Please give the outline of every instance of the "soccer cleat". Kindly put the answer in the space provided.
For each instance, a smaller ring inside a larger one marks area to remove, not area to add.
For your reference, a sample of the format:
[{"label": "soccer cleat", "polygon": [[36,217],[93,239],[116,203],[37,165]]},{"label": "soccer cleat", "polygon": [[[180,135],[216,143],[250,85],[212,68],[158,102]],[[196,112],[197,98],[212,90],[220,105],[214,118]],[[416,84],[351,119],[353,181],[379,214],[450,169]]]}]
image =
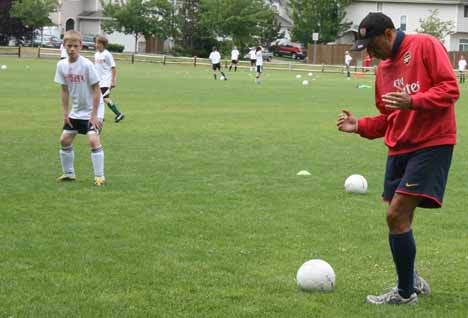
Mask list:
[{"label": "soccer cleat", "polygon": [[115,118],[115,122],[117,123],[124,119],[126,117],[121,113],[119,113]]},{"label": "soccer cleat", "polygon": [[421,277],[416,273],[415,276],[415,290],[416,294],[421,295],[428,295],[431,293],[431,289],[427,281]]},{"label": "soccer cleat", "polygon": [[[425,279],[420,276],[415,272],[414,277],[414,289],[416,294],[421,296],[425,296],[430,294],[431,293],[431,289],[428,283]],[[397,286],[392,289],[398,290],[397,289],[399,288]]]},{"label": "soccer cleat", "polygon": [[414,305],[418,303],[418,297],[416,293],[414,293],[408,298],[404,298],[399,294],[397,289],[393,288],[388,292],[381,295],[373,296],[375,295],[368,295],[366,299],[366,303],[370,304],[381,305],[387,305],[385,304],[394,305]]},{"label": "soccer cleat", "polygon": [[95,177],[95,185],[98,186],[103,186],[105,183],[105,177]]},{"label": "soccer cleat", "polygon": [[76,177],[73,175],[65,175],[65,174],[61,176],[56,179],[57,182],[63,182],[72,181],[76,181]]}]

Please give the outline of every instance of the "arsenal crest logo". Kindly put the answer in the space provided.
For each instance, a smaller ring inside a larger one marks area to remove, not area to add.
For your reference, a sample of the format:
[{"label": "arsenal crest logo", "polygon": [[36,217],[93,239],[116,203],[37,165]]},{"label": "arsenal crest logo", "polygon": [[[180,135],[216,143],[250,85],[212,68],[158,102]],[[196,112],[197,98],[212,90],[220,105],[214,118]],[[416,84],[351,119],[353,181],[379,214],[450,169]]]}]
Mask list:
[{"label": "arsenal crest logo", "polygon": [[406,52],[403,57],[403,61],[405,65],[406,63],[406,65],[409,64],[410,60],[411,62],[411,54],[410,52]]},{"label": "arsenal crest logo", "polygon": [[366,28],[360,28],[360,32],[359,30],[361,38],[365,38],[367,33],[367,32]]}]

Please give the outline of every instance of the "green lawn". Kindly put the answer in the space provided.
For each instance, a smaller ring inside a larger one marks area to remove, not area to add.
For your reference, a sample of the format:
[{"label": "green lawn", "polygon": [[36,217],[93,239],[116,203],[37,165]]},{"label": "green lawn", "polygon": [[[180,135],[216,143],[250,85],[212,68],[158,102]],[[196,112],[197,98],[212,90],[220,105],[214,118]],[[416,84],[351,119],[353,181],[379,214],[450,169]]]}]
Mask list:
[{"label": "green lawn", "polygon": [[[58,87],[53,81],[56,61],[34,60],[0,57],[0,64],[8,64],[8,71],[0,71],[0,317],[425,317],[468,317],[468,214],[466,209],[468,166],[466,159],[468,129],[467,88],[457,106],[459,136],[443,210],[418,210],[414,228],[418,246],[417,269],[431,284],[434,293],[413,307],[375,307],[363,304],[366,294],[379,292],[395,283],[395,272],[388,247],[384,205],[380,198],[386,154],[382,140],[370,141],[338,133],[335,127],[336,116],[344,106],[359,116],[376,113],[373,103],[373,89],[356,89],[358,83],[372,84],[373,78],[345,80],[344,76],[317,74],[309,86],[302,86],[295,73],[266,71],[262,85],[255,85],[253,75],[244,70],[230,74],[227,82],[213,80],[207,67],[118,64],[118,86],[113,92],[113,98],[128,118],[115,125],[109,111],[103,134],[108,184],[102,188],[94,188],[89,149],[85,136],[75,142],[75,164],[78,180],[75,184],[57,184],[55,179],[61,173],[58,155],[62,118]],[[325,294],[309,294],[296,291],[295,273],[303,262],[313,258],[322,258],[333,266],[337,276],[336,291]],[[369,183],[369,193],[362,196],[345,194],[343,188],[344,178],[354,173],[364,174]],[[305,169],[313,174],[308,177],[296,176],[297,172]]]}]

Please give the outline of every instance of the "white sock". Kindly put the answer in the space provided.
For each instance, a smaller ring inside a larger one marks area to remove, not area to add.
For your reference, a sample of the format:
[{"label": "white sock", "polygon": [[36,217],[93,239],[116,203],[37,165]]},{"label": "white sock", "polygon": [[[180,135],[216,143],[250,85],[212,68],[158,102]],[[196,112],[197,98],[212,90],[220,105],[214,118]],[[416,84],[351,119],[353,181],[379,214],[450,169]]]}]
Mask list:
[{"label": "white sock", "polygon": [[100,147],[96,149],[92,149],[91,158],[93,166],[95,177],[104,177],[104,152],[102,147]]},{"label": "white sock", "polygon": [[60,159],[62,167],[63,173],[68,176],[75,176],[74,165],[74,153],[72,145],[67,147],[62,147],[59,152],[60,154]]}]

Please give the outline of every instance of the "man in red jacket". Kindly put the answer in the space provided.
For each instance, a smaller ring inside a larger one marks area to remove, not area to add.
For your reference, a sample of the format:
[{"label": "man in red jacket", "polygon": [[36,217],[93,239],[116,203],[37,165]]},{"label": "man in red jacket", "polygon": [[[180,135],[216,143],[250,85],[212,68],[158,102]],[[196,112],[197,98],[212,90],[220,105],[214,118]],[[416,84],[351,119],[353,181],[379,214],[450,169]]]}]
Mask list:
[{"label": "man in red jacket", "polygon": [[390,18],[381,13],[371,13],[364,18],[359,27],[359,36],[353,49],[358,50],[366,49],[371,56],[382,60],[377,69],[375,87],[375,99],[379,115],[358,119],[345,109],[336,122],[339,130],[348,133],[356,133],[365,138],[372,139],[384,137],[385,143],[389,149],[384,185],[383,199],[389,203],[387,214],[387,222],[389,229],[389,242],[398,277],[398,286],[387,293],[377,296],[367,296],[367,302],[373,304],[416,304],[419,295],[430,294],[430,288],[426,281],[415,273],[414,265],[416,253],[416,246],[411,227],[416,207],[427,208],[437,208],[441,207],[456,138],[456,128],[454,106],[459,96],[458,84],[446,51],[440,41],[428,35],[408,35],[396,30]]}]

